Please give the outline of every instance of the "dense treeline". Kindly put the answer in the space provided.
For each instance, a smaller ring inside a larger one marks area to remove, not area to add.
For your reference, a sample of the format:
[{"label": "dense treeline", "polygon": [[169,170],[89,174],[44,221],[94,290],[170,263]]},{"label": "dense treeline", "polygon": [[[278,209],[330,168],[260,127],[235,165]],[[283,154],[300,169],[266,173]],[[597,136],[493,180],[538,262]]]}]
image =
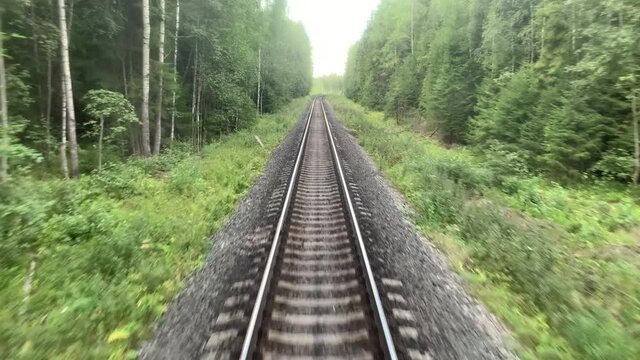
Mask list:
[{"label": "dense treeline", "polygon": [[304,28],[286,17],[286,0],[261,1],[257,0],[152,0],[133,1],[61,0],[11,0],[0,3],[0,46],[4,63],[0,62],[0,81],[6,79],[6,87],[1,87],[3,110],[1,157],[3,161],[2,174],[43,159],[47,169],[62,169],[63,174],[73,176],[96,167],[103,161],[121,159],[130,155],[150,156],[176,141],[191,141],[194,150],[202,149],[203,144],[224,134],[248,126],[261,111],[271,112],[294,97],[306,95],[311,87],[312,77],[310,44]]},{"label": "dense treeline", "polygon": [[640,11],[635,0],[530,0],[523,1],[497,0],[384,0],[362,38],[351,50],[345,76],[346,95],[368,107],[380,110],[400,121],[416,120],[447,143],[471,144],[487,152],[510,156],[532,170],[540,170],[557,178],[574,179],[586,174],[627,182],[640,180],[640,149],[638,129],[637,99],[640,93]]},{"label": "dense treeline", "polygon": [[338,94],[344,94],[344,85],[343,76],[335,74],[331,74],[314,78],[313,91],[316,93],[321,93],[325,94],[329,93]]}]

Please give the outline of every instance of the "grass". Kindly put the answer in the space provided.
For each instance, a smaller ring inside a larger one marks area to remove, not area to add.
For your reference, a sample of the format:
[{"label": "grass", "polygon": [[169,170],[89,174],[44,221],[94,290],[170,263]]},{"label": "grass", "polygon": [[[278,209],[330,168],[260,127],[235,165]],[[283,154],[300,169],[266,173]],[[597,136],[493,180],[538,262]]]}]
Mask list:
[{"label": "grass", "polygon": [[340,96],[330,96],[330,101],[339,116],[395,187],[403,194],[413,209],[413,219],[417,227],[447,254],[453,268],[466,279],[470,291],[482,301],[510,327],[518,343],[515,350],[525,359],[640,359],[640,198],[636,189],[608,183],[587,183],[568,188],[527,172],[517,159],[508,154],[479,154],[465,148],[445,149],[426,135],[385,119],[382,113],[370,112]]},{"label": "grass", "polygon": [[[210,245],[210,236],[223,225],[236,204],[261,172],[272,150],[279,144],[308,103],[308,99],[298,99],[276,114],[263,117],[249,129],[232,134],[205,148],[200,156],[192,156],[183,145],[151,159],[134,159],[122,164],[112,164],[100,173],[94,173],[75,181],[37,179],[28,175],[17,176],[0,188],[0,336],[0,357],[15,359],[117,359],[134,358],[141,343],[151,335],[151,326],[160,319],[170,301],[182,288],[185,277],[201,265]],[[23,287],[29,275],[31,263],[34,267],[31,290],[27,294]],[[255,140],[256,134],[266,146],[262,149]]]}]

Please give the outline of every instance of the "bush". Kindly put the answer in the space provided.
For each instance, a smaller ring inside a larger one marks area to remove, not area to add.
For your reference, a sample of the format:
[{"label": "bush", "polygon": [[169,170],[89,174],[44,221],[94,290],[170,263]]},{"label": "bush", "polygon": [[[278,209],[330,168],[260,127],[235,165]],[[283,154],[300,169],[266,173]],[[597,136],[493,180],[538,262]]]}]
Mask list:
[{"label": "bush", "polygon": [[622,149],[614,149],[606,152],[603,156],[590,170],[591,174],[599,178],[609,181],[618,181],[624,183],[630,183],[632,180],[632,175],[634,171],[634,161],[632,156]]}]

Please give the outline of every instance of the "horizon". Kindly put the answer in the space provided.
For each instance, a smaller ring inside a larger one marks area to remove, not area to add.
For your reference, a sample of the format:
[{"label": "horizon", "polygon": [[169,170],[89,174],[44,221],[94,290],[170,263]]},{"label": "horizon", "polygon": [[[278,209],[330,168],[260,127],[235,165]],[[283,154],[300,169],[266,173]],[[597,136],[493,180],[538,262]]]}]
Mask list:
[{"label": "horizon", "polygon": [[[289,17],[294,21],[302,23],[309,37],[312,49],[313,74],[314,78],[330,75],[344,75],[348,52],[352,45],[358,41],[366,29],[372,14],[379,6],[381,0],[362,0],[345,2],[341,0],[328,0],[321,2],[311,2],[303,0],[290,0],[288,6]],[[326,19],[331,19],[328,27]]]}]

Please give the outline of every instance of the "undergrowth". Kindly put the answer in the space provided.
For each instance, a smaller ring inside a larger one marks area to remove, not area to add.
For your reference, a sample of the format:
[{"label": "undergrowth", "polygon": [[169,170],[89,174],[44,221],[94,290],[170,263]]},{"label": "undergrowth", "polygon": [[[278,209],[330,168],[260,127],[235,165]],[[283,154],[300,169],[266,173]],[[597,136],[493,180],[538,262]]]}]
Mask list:
[{"label": "undergrowth", "polygon": [[[181,289],[185,277],[201,265],[210,245],[210,236],[223,225],[228,215],[262,170],[271,152],[299,117],[309,99],[298,99],[275,115],[266,115],[250,128],[224,137],[220,141],[205,147],[201,155],[191,155],[187,146],[178,144],[160,156],[148,159],[134,159],[124,163],[108,165],[102,172],[95,172],[76,181],[36,179],[28,175],[16,176],[0,190],[0,357],[14,359],[112,359],[134,358],[142,341],[151,335],[151,325],[161,317],[170,301]],[[255,139],[256,134],[264,144],[263,149]],[[31,278],[31,290],[24,290]]]},{"label": "undergrowth", "polygon": [[470,290],[510,327],[518,343],[516,350],[524,359],[640,359],[640,202],[637,190],[608,183],[586,183],[570,187],[562,186],[530,173],[512,153],[479,154],[467,149],[445,149],[424,135],[385,119],[381,113],[370,112],[340,96],[331,96],[330,100],[338,116],[374,160],[391,182],[406,198],[414,211],[413,217],[418,228],[447,254],[453,267],[467,280]]}]

